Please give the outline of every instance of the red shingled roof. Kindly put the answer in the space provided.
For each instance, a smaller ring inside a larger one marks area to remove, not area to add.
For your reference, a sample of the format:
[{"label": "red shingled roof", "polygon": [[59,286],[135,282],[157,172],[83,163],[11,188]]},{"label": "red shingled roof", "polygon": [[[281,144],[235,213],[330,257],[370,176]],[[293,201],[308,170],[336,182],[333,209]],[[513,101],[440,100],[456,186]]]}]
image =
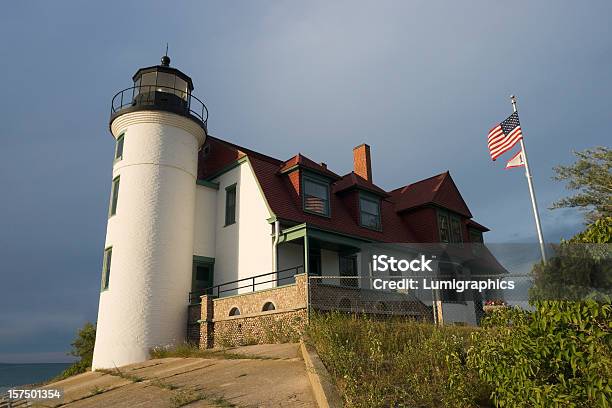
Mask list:
[{"label": "red shingled roof", "polygon": [[416,208],[429,204],[434,204],[451,210],[468,218],[473,217],[448,171],[397,189],[391,192],[392,199],[395,203],[397,212],[399,212]]},{"label": "red shingled roof", "polygon": [[[321,229],[363,238],[363,239],[386,242],[417,242],[411,227],[399,213],[429,204],[445,207],[471,219],[471,214],[448,172],[411,184],[388,193],[379,187],[352,172],[342,177],[304,156],[299,154],[286,161],[282,161],[208,135],[206,144],[199,157],[198,178],[203,179],[209,178],[240,157],[247,156],[269,206],[278,219],[307,224]],[[296,167],[312,170],[329,177],[332,186],[330,199],[331,217],[326,217],[304,212],[301,207],[301,200],[297,197],[286,172]],[[366,190],[381,196],[381,213],[382,231],[377,231],[362,227],[343,199],[337,193],[348,191],[355,188]]]},{"label": "red shingled roof", "polygon": [[336,193],[340,192],[354,188],[357,188],[372,192],[373,193],[385,197],[390,195],[385,191],[371,182],[367,180],[353,172],[351,172],[341,178],[338,182],[334,183],[334,192]]}]

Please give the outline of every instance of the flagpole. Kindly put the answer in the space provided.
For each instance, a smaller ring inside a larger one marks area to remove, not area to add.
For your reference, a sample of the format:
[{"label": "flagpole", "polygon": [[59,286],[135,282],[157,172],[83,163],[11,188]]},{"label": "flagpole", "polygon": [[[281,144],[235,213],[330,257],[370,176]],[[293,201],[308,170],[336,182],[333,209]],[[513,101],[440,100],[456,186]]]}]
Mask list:
[{"label": "flagpole", "polygon": [[[523,153],[525,169],[525,174],[527,179],[531,200],[536,226],[537,233],[539,242],[542,259],[545,264],[547,260],[546,257],[544,241],[542,231],[539,214],[538,208],[533,185],[532,178],[528,162],[527,154],[523,138],[520,138],[520,145]],[[516,98],[514,95],[511,95],[511,102],[513,107],[513,111],[517,113]]]}]

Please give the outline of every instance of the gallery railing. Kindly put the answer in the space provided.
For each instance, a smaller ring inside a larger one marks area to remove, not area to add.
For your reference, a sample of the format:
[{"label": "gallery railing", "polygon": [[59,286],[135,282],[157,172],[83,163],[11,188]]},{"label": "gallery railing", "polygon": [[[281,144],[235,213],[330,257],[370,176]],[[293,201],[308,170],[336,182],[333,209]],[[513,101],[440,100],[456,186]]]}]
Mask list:
[{"label": "gallery railing", "polygon": [[111,105],[111,118],[121,113],[126,109],[142,107],[156,107],[160,109],[172,111],[183,115],[192,116],[201,122],[206,130],[208,111],[204,103],[190,92],[180,89],[156,85],[143,85],[127,88],[119,92],[113,97]]}]

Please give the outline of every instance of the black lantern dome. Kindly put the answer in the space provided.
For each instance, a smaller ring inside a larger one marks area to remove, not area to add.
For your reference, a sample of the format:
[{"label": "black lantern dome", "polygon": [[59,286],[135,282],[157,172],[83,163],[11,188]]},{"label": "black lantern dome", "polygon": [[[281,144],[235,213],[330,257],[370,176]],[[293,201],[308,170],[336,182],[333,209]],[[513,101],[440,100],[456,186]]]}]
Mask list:
[{"label": "black lantern dome", "polygon": [[188,117],[196,121],[206,130],[208,112],[206,106],[196,97],[192,93],[194,88],[191,78],[179,70],[170,66],[170,58],[166,55],[161,58],[161,65],[157,65],[139,69],[133,76],[134,86],[126,89],[116,94],[112,100],[111,123],[118,116],[125,113],[143,110],[162,110]]}]

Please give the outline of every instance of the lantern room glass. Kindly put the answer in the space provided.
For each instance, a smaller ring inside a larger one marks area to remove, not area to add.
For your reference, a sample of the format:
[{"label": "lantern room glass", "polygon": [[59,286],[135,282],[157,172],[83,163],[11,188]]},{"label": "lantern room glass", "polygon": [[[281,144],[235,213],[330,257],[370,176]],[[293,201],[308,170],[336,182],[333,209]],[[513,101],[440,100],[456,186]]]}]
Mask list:
[{"label": "lantern room glass", "polygon": [[152,72],[143,73],[134,83],[134,97],[141,93],[161,92],[166,93],[173,94],[187,102],[189,94],[188,84],[186,81],[175,74],[161,71],[154,71]]}]

